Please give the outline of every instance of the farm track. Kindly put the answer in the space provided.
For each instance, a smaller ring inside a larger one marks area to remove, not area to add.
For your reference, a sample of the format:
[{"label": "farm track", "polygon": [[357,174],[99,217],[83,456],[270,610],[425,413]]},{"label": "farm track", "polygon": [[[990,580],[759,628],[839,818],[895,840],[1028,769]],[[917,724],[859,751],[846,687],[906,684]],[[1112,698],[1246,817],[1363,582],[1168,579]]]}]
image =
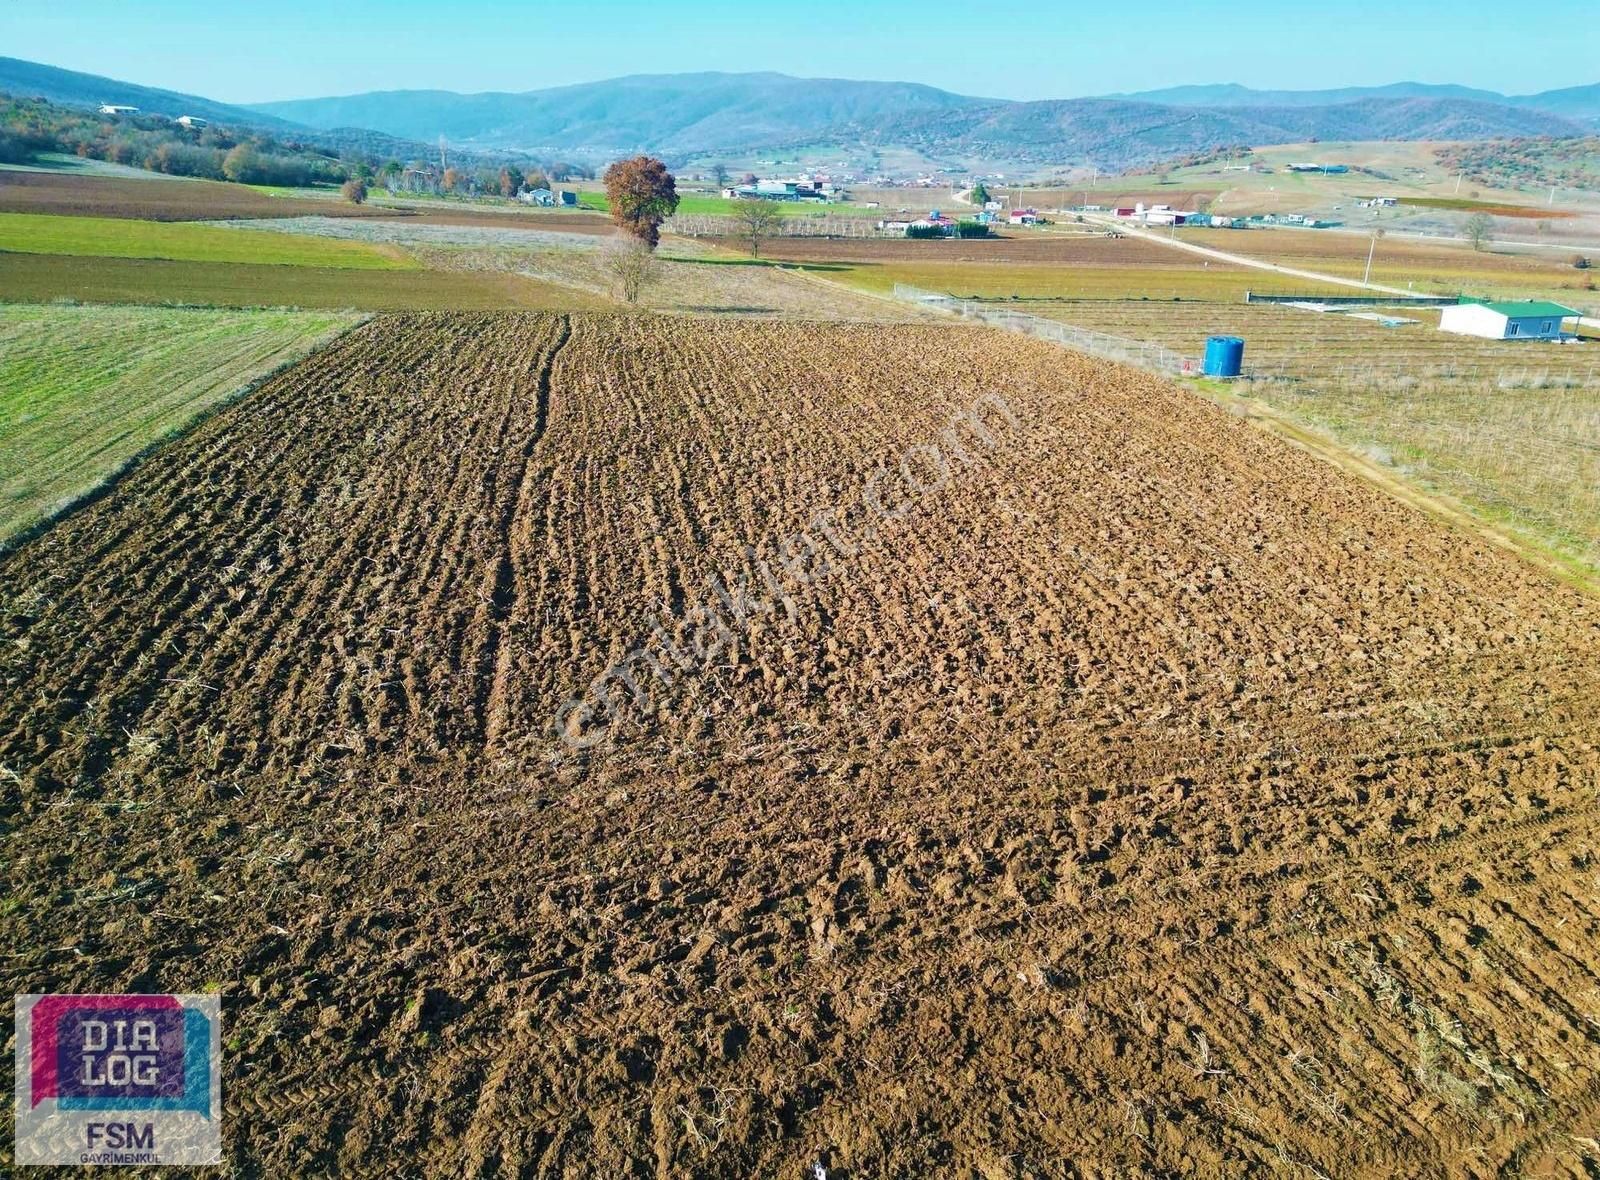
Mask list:
[{"label": "farm track", "polygon": [[[12,991],[224,988],[228,1153],[242,1175],[798,1175],[818,1157],[843,1176],[1584,1175],[1600,1101],[1600,615],[1593,601],[1401,506],[1172,385],[1024,338],[967,327],[722,323],[575,315],[418,315],[374,319],[156,455],[99,502],[0,561],[0,874],[17,905],[0,912]],[[666,675],[643,660],[604,740],[573,751],[552,717],[646,642]],[[897,518],[872,520],[860,505],[875,470],[938,443],[950,479],[915,498],[898,477],[877,482]],[[804,532],[830,573],[789,577],[776,543]],[[987,405],[987,441],[951,416]],[[702,661],[710,608],[728,633]]]}]

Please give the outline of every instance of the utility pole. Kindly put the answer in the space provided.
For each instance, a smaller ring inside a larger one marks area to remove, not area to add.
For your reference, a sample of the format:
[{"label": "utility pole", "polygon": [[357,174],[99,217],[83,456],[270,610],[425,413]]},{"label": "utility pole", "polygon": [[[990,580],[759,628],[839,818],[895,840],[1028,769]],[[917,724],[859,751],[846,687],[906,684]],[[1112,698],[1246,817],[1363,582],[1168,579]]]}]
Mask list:
[{"label": "utility pole", "polygon": [[1464,173],[1458,171],[1458,176],[1454,191],[1456,195],[1459,193]]},{"label": "utility pole", "polygon": [[1556,186],[1552,185],[1549,201],[1550,206],[1553,206],[1556,194]]},{"label": "utility pole", "polygon": [[1363,286],[1370,286],[1370,276],[1377,238],[1376,232],[1371,238],[1363,282]]},{"label": "utility pole", "polygon": [[446,139],[445,135],[441,133],[439,140],[439,146],[441,165],[441,172],[447,170]]}]

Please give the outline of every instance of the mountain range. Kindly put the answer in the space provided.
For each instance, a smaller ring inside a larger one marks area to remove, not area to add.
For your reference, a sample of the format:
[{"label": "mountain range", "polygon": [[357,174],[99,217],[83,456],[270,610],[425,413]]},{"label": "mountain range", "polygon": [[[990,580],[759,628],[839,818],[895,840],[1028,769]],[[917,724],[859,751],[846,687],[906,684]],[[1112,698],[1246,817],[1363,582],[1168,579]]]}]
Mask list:
[{"label": "mountain range", "polygon": [[1315,90],[1257,90],[1237,84],[1194,85],[1108,96],[1174,106],[1229,107],[1310,107],[1335,105],[1370,99],[1393,100],[1428,99],[1462,100],[1541,111],[1576,119],[1600,120],[1600,84],[1553,90],[1531,95],[1515,96],[1457,85],[1405,82],[1381,86]]},{"label": "mountain range", "polygon": [[1514,97],[1460,86],[1412,83],[1322,91],[1262,91],[1233,84],[1183,87],[1104,97],[1020,102],[963,95],[920,84],[799,78],[773,73],[640,75],[535,91],[465,94],[439,90],[399,90],[238,106],[0,57],[0,91],[82,105],[110,102],[293,133],[332,134],[359,127],[416,144],[435,142],[440,135],[469,150],[603,158],[645,149],[677,163],[800,149],[848,154],[905,152],[930,159],[1122,168],[1231,145],[1379,139],[1432,140],[1591,135],[1600,124],[1600,84]]},{"label": "mountain range", "polygon": [[793,147],[911,147],[925,154],[1019,161],[1086,162],[1112,168],[1225,145],[1356,139],[1472,139],[1537,135],[1568,136],[1592,131],[1588,118],[1600,122],[1600,85],[1541,96],[1514,99],[1466,88],[1404,84],[1365,91],[1263,92],[1236,86],[1185,88],[1159,95],[1018,102],[968,96],[913,84],[718,73],[638,76],[531,92],[463,95],[439,91],[395,91],[257,105],[259,112],[320,128],[357,124],[419,139],[441,133],[476,146],[604,154],[641,148],[681,157]]}]

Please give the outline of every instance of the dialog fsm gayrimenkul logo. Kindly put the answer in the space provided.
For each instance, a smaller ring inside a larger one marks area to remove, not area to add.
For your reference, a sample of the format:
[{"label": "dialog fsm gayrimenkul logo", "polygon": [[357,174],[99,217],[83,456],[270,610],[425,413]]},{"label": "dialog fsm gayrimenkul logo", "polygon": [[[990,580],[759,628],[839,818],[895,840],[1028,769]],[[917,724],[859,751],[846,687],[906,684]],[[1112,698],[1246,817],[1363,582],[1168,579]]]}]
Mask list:
[{"label": "dialog fsm gayrimenkul logo", "polygon": [[221,1160],[220,1003],[219,995],[91,995],[53,994],[16,996],[16,1092],[15,1159],[16,1164],[210,1164]]}]

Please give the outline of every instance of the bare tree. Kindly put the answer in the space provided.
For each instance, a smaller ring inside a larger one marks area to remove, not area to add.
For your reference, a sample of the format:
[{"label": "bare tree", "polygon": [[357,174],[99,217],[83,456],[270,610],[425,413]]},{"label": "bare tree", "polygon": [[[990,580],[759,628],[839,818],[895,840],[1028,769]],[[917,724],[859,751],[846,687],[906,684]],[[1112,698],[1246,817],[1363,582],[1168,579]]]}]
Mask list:
[{"label": "bare tree", "polygon": [[752,257],[759,258],[759,247],[762,239],[775,235],[784,216],[775,203],[759,198],[741,199],[734,210],[733,219],[741,236],[749,239]]},{"label": "bare tree", "polygon": [[1484,251],[1492,241],[1495,224],[1493,218],[1482,212],[1469,216],[1463,227],[1464,234],[1475,251]]},{"label": "bare tree", "polygon": [[659,277],[659,264],[650,245],[637,237],[628,235],[615,238],[606,245],[601,254],[601,266],[621,298],[628,304],[636,304],[644,289]]}]

